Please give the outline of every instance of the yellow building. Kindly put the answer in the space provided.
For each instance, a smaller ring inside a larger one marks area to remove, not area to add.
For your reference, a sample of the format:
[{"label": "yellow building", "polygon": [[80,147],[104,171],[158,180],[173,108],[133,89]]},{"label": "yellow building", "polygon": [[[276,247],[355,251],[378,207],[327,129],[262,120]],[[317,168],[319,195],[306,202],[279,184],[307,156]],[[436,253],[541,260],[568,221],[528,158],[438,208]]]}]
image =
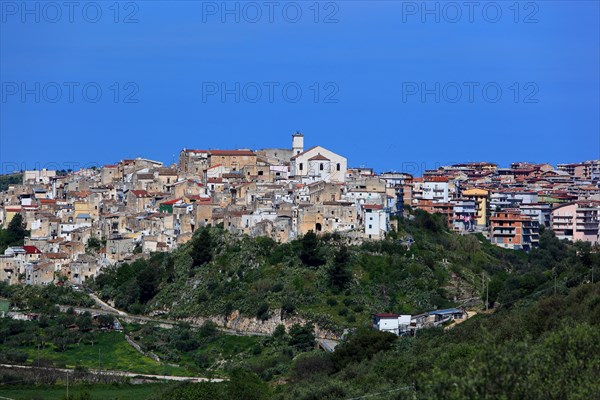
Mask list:
[{"label": "yellow building", "polygon": [[484,189],[472,188],[474,189],[469,189],[462,192],[463,197],[470,200],[474,200],[476,205],[476,212],[475,216],[476,220],[476,224],[479,226],[487,226],[489,219],[489,204],[490,192]]},{"label": "yellow building", "polygon": [[24,210],[19,206],[8,206],[5,208],[5,212],[4,225],[7,228],[10,223],[15,215],[20,213]]},{"label": "yellow building", "polygon": [[83,215],[87,214],[91,216],[93,215],[97,215],[98,214],[97,210],[93,210],[89,202],[87,201],[75,201],[73,202],[74,210],[74,215],[76,219],[78,215],[83,214]]}]

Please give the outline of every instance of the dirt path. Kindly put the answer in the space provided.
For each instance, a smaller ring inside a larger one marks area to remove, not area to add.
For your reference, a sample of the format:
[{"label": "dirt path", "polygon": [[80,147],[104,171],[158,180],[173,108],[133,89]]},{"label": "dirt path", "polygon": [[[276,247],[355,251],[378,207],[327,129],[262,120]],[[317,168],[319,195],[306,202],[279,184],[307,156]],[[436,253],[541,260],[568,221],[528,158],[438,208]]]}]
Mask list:
[{"label": "dirt path", "polygon": [[[102,370],[88,369],[89,372],[102,375],[131,377],[129,378],[140,377],[150,379],[174,381],[201,382],[222,382],[226,379],[216,378],[193,377],[162,375],[142,374],[125,371]],[[37,369],[38,367],[22,365],[0,364],[0,367],[19,369]],[[74,369],[58,368],[46,368],[56,371],[67,373],[73,373]]]}]

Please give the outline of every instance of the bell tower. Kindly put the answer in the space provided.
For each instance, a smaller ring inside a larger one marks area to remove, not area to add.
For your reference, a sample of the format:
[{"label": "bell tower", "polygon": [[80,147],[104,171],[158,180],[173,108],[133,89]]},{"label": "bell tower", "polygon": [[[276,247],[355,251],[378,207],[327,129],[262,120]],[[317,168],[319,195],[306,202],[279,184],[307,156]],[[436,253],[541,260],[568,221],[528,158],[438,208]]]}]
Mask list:
[{"label": "bell tower", "polygon": [[303,152],[304,150],[304,135],[298,131],[292,135],[292,146],[293,156],[294,156]]}]

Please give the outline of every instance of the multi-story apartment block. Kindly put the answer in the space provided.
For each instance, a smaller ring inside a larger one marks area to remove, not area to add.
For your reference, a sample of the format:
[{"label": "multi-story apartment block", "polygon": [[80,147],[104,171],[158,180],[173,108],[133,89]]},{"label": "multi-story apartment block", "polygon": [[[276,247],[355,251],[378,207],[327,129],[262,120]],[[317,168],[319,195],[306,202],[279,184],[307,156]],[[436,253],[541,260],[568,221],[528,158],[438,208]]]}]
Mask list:
[{"label": "multi-story apartment block", "polygon": [[490,239],[492,243],[499,246],[516,250],[522,250],[529,251],[533,248],[537,247],[539,243],[539,222],[530,217],[522,214],[518,209],[508,209],[506,210],[494,213],[490,219]]},{"label": "multi-story apartment block", "polygon": [[529,216],[533,219],[538,221],[539,225],[549,228],[551,224],[552,205],[547,203],[531,203],[527,204],[520,204],[519,208],[523,214]]},{"label": "multi-story apartment block", "polygon": [[490,193],[488,190],[476,188],[472,188],[462,192],[463,197],[467,199],[475,201],[476,207],[475,222],[477,226],[483,227],[487,226],[490,213]]},{"label": "multi-story apartment block", "polygon": [[424,200],[431,200],[435,202],[449,202],[449,181],[447,177],[425,177],[422,186],[422,193],[421,198]]},{"label": "multi-story apartment block", "polygon": [[552,227],[558,238],[573,241],[585,241],[594,244],[599,244],[600,202],[596,201],[578,201],[559,205],[552,210]]}]

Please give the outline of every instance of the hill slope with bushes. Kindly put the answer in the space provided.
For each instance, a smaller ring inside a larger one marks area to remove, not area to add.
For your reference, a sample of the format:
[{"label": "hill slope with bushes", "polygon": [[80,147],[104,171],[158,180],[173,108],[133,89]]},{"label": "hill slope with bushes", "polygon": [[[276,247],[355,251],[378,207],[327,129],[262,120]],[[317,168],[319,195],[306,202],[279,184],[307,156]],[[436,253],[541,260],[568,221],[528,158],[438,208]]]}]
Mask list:
[{"label": "hill slope with bushes", "polygon": [[134,313],[163,313],[173,318],[227,316],[236,311],[247,317],[267,320],[275,315],[300,317],[339,333],[346,327],[358,327],[368,323],[371,313],[382,312],[415,313],[458,305],[469,299],[478,298],[485,292],[490,306],[511,303],[530,294],[553,287],[572,287],[590,278],[592,264],[598,264],[598,254],[586,243],[569,244],[559,241],[550,230],[541,233],[540,248],[527,253],[502,249],[492,245],[480,235],[458,235],[448,230],[442,216],[416,211],[411,217],[398,220],[398,228],[389,234],[387,240],[366,242],[359,246],[350,246],[342,237],[335,235],[317,236],[311,233],[289,243],[279,244],[269,239],[232,236],[218,227],[206,228],[196,232],[192,240],[171,254],[157,253],[148,258],[108,269],[93,282],[94,289],[106,300],[113,301],[116,307]]}]

